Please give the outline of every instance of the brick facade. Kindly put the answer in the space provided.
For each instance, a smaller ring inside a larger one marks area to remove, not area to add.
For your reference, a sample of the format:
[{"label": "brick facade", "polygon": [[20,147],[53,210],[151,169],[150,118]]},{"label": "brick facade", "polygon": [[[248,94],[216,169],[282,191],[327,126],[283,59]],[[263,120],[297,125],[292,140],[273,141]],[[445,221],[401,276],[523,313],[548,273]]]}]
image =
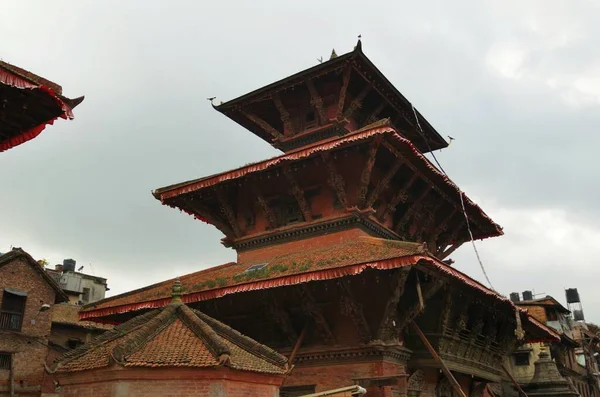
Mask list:
[{"label": "brick facade", "polygon": [[[44,374],[44,365],[48,351],[47,345],[51,327],[51,310],[40,312],[42,304],[54,304],[56,295],[55,291],[41,275],[30,265],[25,257],[19,257],[0,267],[0,292],[7,288],[17,289],[27,293],[24,315],[20,332],[16,331],[0,330],[0,352],[12,353],[13,357],[14,379],[14,388],[16,394],[23,395],[30,394],[39,395]],[[9,371],[0,369],[0,396],[8,394],[9,389]],[[0,293],[0,305],[3,295]]]}]

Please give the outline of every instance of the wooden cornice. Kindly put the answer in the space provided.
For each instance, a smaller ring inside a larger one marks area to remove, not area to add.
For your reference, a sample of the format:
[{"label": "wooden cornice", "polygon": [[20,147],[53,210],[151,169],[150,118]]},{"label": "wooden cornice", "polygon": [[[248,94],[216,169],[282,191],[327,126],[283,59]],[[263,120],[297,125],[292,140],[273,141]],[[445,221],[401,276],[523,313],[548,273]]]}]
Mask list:
[{"label": "wooden cornice", "polygon": [[274,92],[272,95],[273,102],[278,111],[280,115],[280,118],[284,126],[284,136],[291,136],[295,135],[296,131],[294,131],[293,125],[290,118],[290,114],[285,107],[278,92]]},{"label": "wooden cornice", "polygon": [[394,323],[397,318],[397,314],[398,304],[404,292],[407,278],[410,272],[410,268],[399,269],[393,278],[392,285],[392,293],[387,301],[378,331],[377,339],[384,341],[392,340],[398,337],[398,333]]},{"label": "wooden cornice", "polygon": [[331,344],[335,342],[335,339],[331,330],[320,308],[317,304],[308,286],[306,285],[300,285],[298,289],[300,295],[302,310],[308,317],[313,319],[315,325],[321,337],[326,344]]},{"label": "wooden cornice", "polygon": [[311,104],[315,109],[319,117],[321,125],[325,125],[329,122],[324,106],[323,101],[314,84],[312,79],[307,79],[306,84],[309,90],[311,98]]},{"label": "wooden cornice", "polygon": [[387,217],[390,213],[395,211],[397,206],[402,202],[406,202],[408,198],[408,191],[412,186],[417,179],[419,179],[419,175],[415,173],[411,177],[394,196],[380,217],[380,221],[383,222],[387,219]]},{"label": "wooden cornice", "polygon": [[312,221],[312,216],[308,202],[306,199],[304,192],[299,186],[288,164],[283,166],[283,172],[289,184],[290,184],[291,192],[295,198],[302,213],[305,221]]},{"label": "wooden cornice", "polygon": [[366,203],[366,196],[367,194],[373,167],[376,159],[376,155],[381,141],[380,139],[374,139],[370,144],[368,149],[367,158],[361,174],[359,185],[358,198],[358,204],[359,208],[364,208]]},{"label": "wooden cornice", "polygon": [[378,198],[381,192],[388,187],[391,180],[400,168],[404,162],[402,159],[397,159],[392,166],[388,170],[384,176],[380,180],[371,193],[368,198],[365,207],[372,207],[375,202]]},{"label": "wooden cornice", "polygon": [[336,119],[341,122],[345,104],[347,91],[349,83],[352,70],[352,67],[349,63],[344,70],[343,81],[338,101],[338,106],[336,115]]},{"label": "wooden cornice", "polygon": [[343,178],[337,171],[336,166],[331,154],[328,152],[324,152],[322,156],[323,160],[327,167],[329,175],[328,179],[328,183],[332,188],[337,196],[338,200],[343,207],[347,209],[348,205],[346,194],[346,189],[345,182]]},{"label": "wooden cornice", "polygon": [[338,280],[337,284],[340,291],[340,310],[342,314],[350,318],[353,322],[360,338],[363,343],[368,343],[371,339],[371,331],[364,315],[363,307],[357,300],[352,291],[350,281],[343,278]]},{"label": "wooden cornice", "polygon": [[251,113],[249,113],[243,110],[239,110],[243,115],[256,124],[275,139],[280,141],[283,137],[282,133],[273,127],[268,123],[264,120],[257,116]]}]

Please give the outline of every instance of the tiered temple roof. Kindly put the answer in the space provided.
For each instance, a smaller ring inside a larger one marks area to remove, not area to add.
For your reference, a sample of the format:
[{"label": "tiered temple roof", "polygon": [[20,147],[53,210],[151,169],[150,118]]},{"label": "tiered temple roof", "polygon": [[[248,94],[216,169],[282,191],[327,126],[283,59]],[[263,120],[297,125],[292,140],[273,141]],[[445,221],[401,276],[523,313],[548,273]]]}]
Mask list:
[{"label": "tiered temple roof", "polygon": [[40,134],[48,124],[52,124],[58,118],[73,119],[73,108],[83,101],[84,97],[70,99],[62,95],[62,89],[59,85],[23,69],[0,60],[0,100],[2,104],[0,108],[0,152],[4,151],[34,138]]}]

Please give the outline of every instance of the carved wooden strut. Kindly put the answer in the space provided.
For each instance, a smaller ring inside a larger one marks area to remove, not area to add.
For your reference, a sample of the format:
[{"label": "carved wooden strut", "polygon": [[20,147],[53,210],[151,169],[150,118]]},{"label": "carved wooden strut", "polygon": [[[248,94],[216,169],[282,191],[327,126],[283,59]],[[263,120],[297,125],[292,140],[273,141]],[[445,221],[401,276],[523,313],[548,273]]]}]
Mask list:
[{"label": "carved wooden strut", "polygon": [[291,188],[291,192],[295,198],[302,213],[305,221],[312,221],[312,216],[310,211],[310,207],[307,201],[303,191],[299,186],[295,178],[294,177],[289,165],[284,165],[283,170],[284,174],[289,183]]}]

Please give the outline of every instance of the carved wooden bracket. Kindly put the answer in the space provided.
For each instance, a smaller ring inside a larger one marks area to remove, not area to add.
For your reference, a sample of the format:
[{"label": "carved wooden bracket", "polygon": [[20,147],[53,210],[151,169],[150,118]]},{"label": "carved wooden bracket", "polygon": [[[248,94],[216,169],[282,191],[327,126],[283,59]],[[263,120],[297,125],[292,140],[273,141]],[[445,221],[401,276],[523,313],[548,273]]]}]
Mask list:
[{"label": "carved wooden bracket", "polygon": [[343,177],[337,172],[336,168],[335,163],[329,152],[324,152],[322,157],[327,167],[329,174],[328,183],[336,193],[338,200],[343,207],[347,208],[348,206],[345,183]]},{"label": "carved wooden bracket", "polygon": [[338,106],[336,116],[336,118],[339,122],[342,118],[346,98],[347,90],[350,79],[352,69],[352,65],[348,65],[344,71],[343,77],[343,81],[338,101]]},{"label": "carved wooden bracket", "polygon": [[385,99],[381,98],[380,103],[370,114],[367,118],[367,120],[366,124],[370,124],[378,120],[379,119],[378,117],[379,115],[383,110],[387,104],[387,102]]},{"label": "carved wooden bracket", "polygon": [[[421,223],[417,229],[417,231],[414,235],[417,242],[422,242],[425,240],[424,235],[431,236],[431,230],[435,222],[435,215],[445,202],[442,200],[437,200],[435,205],[431,209],[431,206],[429,210],[425,209],[424,210],[425,213],[423,215],[425,218]],[[435,244],[432,248],[435,249]]]},{"label": "carved wooden bracket", "polygon": [[435,254],[439,254],[439,238],[441,234],[448,230],[448,226],[453,217],[457,213],[457,209],[453,208],[449,215],[444,218],[442,222],[440,222],[433,232],[429,239],[428,246]]},{"label": "carved wooden bracket", "polygon": [[298,336],[292,325],[292,323],[289,314],[278,304],[276,299],[270,293],[268,297],[265,302],[265,309],[267,313],[269,318],[273,320],[276,324],[283,332],[286,336],[291,345],[295,344],[298,338]]},{"label": "carved wooden bracket", "polygon": [[[398,327],[398,331],[401,331],[417,317],[421,313],[422,309],[419,302],[418,302],[407,310],[403,311],[399,320]],[[443,280],[437,280],[430,284],[422,293],[423,301],[426,302],[436,293],[442,288],[445,284]]]},{"label": "carved wooden bracket", "polygon": [[358,205],[361,209],[365,207],[366,197],[373,167],[375,162],[376,156],[377,151],[380,143],[380,139],[375,139],[370,143],[369,147],[366,161],[361,174],[361,178],[359,184],[358,201]]},{"label": "carved wooden bracket", "polygon": [[236,237],[241,237],[242,233],[239,227],[235,213],[225,198],[224,192],[223,192],[222,188],[215,188],[214,190],[220,206],[233,232]]},{"label": "carved wooden bracket", "polygon": [[288,164],[283,166],[283,171],[285,176],[289,183],[291,188],[291,192],[295,198],[302,213],[305,221],[312,221],[312,216],[308,202],[306,199],[304,192],[299,186]]},{"label": "carved wooden bracket", "polygon": [[383,341],[392,340],[398,336],[398,332],[396,328],[396,324],[398,304],[404,292],[407,278],[410,272],[410,267],[405,268],[401,268],[395,275],[393,279],[392,292],[386,304],[378,332],[377,338]]},{"label": "carved wooden bracket", "polygon": [[280,96],[278,92],[272,93],[272,98],[277,109],[280,115],[280,118],[284,126],[284,136],[290,136],[295,135],[296,131],[294,131],[293,125],[290,118],[290,114],[287,110],[283,104]]},{"label": "carved wooden bracket", "polygon": [[431,186],[427,186],[421,194],[412,204],[403,215],[401,219],[396,224],[394,230],[398,233],[405,228],[406,224],[416,211],[420,208],[422,203],[425,198],[431,191]]},{"label": "carved wooden bracket", "polygon": [[315,109],[318,113],[321,125],[327,124],[328,120],[322,99],[313,83],[312,79],[306,79],[306,83],[310,93],[311,99],[311,104]]},{"label": "carved wooden bracket", "polygon": [[414,173],[411,177],[394,196],[384,211],[381,215],[380,219],[383,223],[389,214],[389,213],[394,212],[396,208],[401,202],[405,202],[408,198],[408,191],[416,180],[418,179],[418,175]]},{"label": "carved wooden bracket", "polygon": [[370,84],[367,84],[354,100],[349,105],[348,109],[344,112],[343,119],[350,119],[356,110],[357,110],[362,107],[362,103],[367,94],[370,92],[371,88],[372,88]]},{"label": "carved wooden bracket", "polygon": [[246,111],[241,110],[241,113],[250,120],[252,121],[264,130],[269,134],[275,139],[279,140],[283,138],[283,136],[280,131],[279,131],[273,127],[268,123],[259,117],[253,114],[245,112]]},{"label": "carved wooden bracket", "polygon": [[260,207],[264,215],[268,222],[271,229],[277,228],[277,221],[275,215],[269,206],[268,203],[261,193],[256,184],[257,183],[251,183],[253,192]]},{"label": "carved wooden bracket", "polygon": [[369,196],[366,203],[366,207],[372,207],[375,202],[378,198],[381,192],[388,187],[391,180],[396,173],[403,164],[403,160],[397,159],[384,176],[378,183],[373,190]]},{"label": "carved wooden bracket", "polygon": [[363,343],[368,343],[371,339],[371,333],[370,328],[365,318],[362,305],[358,303],[353,294],[351,288],[350,281],[346,279],[339,279],[337,283],[341,293],[340,296],[340,307],[342,315],[349,317],[352,320]]},{"label": "carved wooden bracket", "polygon": [[327,322],[321,310],[317,304],[309,288],[305,285],[301,285],[298,289],[300,293],[302,309],[305,314],[311,318],[312,318],[319,333],[326,344],[334,343],[335,339]]}]

